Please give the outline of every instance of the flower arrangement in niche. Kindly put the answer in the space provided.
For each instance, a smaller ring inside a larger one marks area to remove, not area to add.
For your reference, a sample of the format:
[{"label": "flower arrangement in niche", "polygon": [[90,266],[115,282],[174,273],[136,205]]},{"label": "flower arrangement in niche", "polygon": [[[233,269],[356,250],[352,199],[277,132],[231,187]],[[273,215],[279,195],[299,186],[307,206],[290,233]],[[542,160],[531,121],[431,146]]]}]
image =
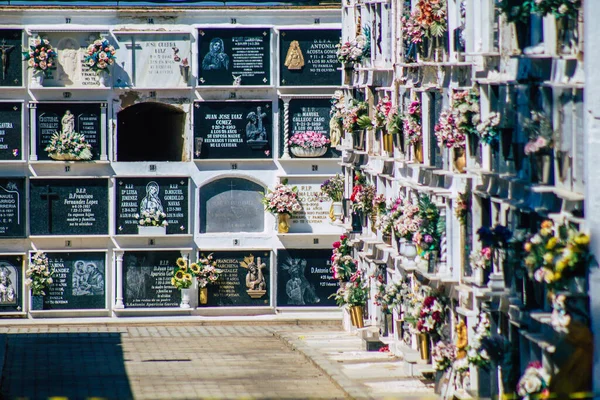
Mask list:
[{"label": "flower arrangement in niche", "polygon": [[422,42],[424,37],[433,38],[438,38],[443,36],[447,29],[447,22],[446,17],[447,13],[445,0],[419,0],[416,5],[415,9],[411,12],[410,17],[403,16],[402,20],[403,30],[406,39],[412,43],[418,44]]},{"label": "flower arrangement in niche", "polygon": [[319,149],[327,146],[331,141],[324,135],[318,132],[310,131],[294,134],[289,140],[289,144],[292,148],[299,147],[305,149]]},{"label": "flower arrangement in niche", "polygon": [[491,336],[490,325],[490,321],[488,315],[483,312],[479,314],[477,323],[474,328],[474,334],[468,347],[467,354],[468,362],[472,365],[479,367],[488,368],[490,364],[490,357],[486,350],[482,346],[482,341],[483,339]]},{"label": "flower arrangement in niche", "polygon": [[479,269],[484,270],[489,268],[491,264],[492,252],[491,247],[485,247],[479,250],[472,250],[469,257],[470,264],[472,269]]},{"label": "flower arrangement in niche", "polygon": [[498,142],[499,138],[500,131],[498,127],[500,123],[500,114],[496,112],[492,112],[486,119],[478,124],[476,128],[479,137],[482,142],[486,144],[491,145]]},{"label": "flower arrangement in niche", "polygon": [[386,209],[386,200],[385,195],[381,194],[378,194],[374,196],[373,201],[373,208],[375,212],[378,215],[385,213]]},{"label": "flower arrangement in niche", "polygon": [[101,38],[96,40],[87,47],[87,54],[84,59],[84,63],[96,72],[108,71],[108,67],[114,63],[116,59],[116,52],[114,46],[110,45],[107,39]]},{"label": "flower arrangement in niche", "polygon": [[[354,100],[352,100],[351,106],[347,109],[343,116],[343,127],[345,131],[350,132],[354,130],[362,129],[366,129],[366,125],[370,126],[371,122],[368,116],[368,104],[365,102]],[[368,120],[368,124],[366,124],[366,120],[362,117],[364,117]],[[359,123],[359,119],[363,118],[362,119],[362,123]]]},{"label": "flower arrangement in niche", "polygon": [[420,253],[421,257],[428,259],[431,252],[438,250],[440,245],[441,237],[445,229],[445,221],[440,218],[440,213],[436,204],[434,204],[428,196],[425,195],[420,197],[419,202],[419,211],[420,221],[418,230],[413,236],[412,241],[421,249]]},{"label": "flower arrangement in niche", "polygon": [[53,282],[54,269],[50,269],[48,257],[44,252],[38,251],[31,257],[26,273],[26,278],[25,283],[31,290],[31,294],[34,296],[46,296],[46,291]]},{"label": "flower arrangement in niche", "polygon": [[477,234],[479,236],[478,240],[481,242],[483,247],[491,247],[492,249],[501,248],[506,248],[507,245],[512,236],[512,232],[507,227],[500,224],[496,224],[493,228],[487,227],[482,227],[478,229]]},{"label": "flower arrangement in niche", "polygon": [[73,131],[55,132],[51,137],[50,142],[44,150],[48,152],[50,157],[57,160],[82,160],[86,161],[92,159],[92,147],[86,140],[84,135]]},{"label": "flower arrangement in niche", "polygon": [[374,212],[373,205],[373,201],[375,194],[375,186],[371,184],[366,183],[362,184],[358,184],[354,186],[353,191],[350,197],[352,204],[353,210],[361,212],[365,215],[370,215]]},{"label": "flower arrangement in niche", "polygon": [[508,22],[513,22],[528,23],[531,13],[534,12],[534,0],[523,0],[518,4],[520,2],[515,2],[511,0],[498,0],[497,6],[501,13],[505,15]]},{"label": "flower arrangement in niche", "polygon": [[535,111],[531,111],[531,118],[526,119],[523,123],[523,130],[528,134],[529,140],[524,149],[526,155],[537,153],[543,153],[548,152],[553,145],[553,138],[554,134],[551,122],[547,116],[542,112]]},{"label": "flower arrangement in niche", "polygon": [[539,361],[530,362],[519,380],[517,386],[517,394],[527,400],[534,398],[548,398],[550,394],[548,387],[550,383],[550,374],[548,374]]},{"label": "flower arrangement in niche", "polygon": [[135,218],[138,220],[138,226],[151,226],[164,227],[168,226],[168,222],[166,218],[167,214],[159,210],[146,210],[139,214],[135,214]]},{"label": "flower arrangement in niche", "polygon": [[542,15],[546,15],[551,14],[555,16],[555,18],[561,18],[565,17],[576,18],[578,14],[581,4],[581,0],[534,0],[534,11]]},{"label": "flower arrangement in niche", "polygon": [[445,372],[451,368],[456,358],[456,350],[454,345],[446,343],[442,341],[438,341],[432,350],[432,359],[434,366],[435,370]]},{"label": "flower arrangement in niche", "polygon": [[27,62],[28,68],[32,68],[34,72],[42,72],[46,76],[49,70],[55,68],[55,59],[57,54],[48,40],[46,39],[37,38],[33,40],[33,44],[29,46],[28,50],[22,52],[23,60]]},{"label": "flower arrangement in niche", "polygon": [[191,287],[193,282],[193,271],[189,268],[187,260],[181,257],[176,260],[176,266],[173,271],[173,274],[171,280],[171,284],[179,290],[183,289],[187,289]]},{"label": "flower arrangement in niche", "polygon": [[386,129],[389,123],[388,119],[390,114],[392,111],[392,103],[390,99],[386,96],[378,101],[378,102],[375,106],[375,110],[373,122],[374,127],[378,129]]},{"label": "flower arrangement in niche", "polygon": [[210,284],[215,284],[220,277],[220,275],[223,271],[217,267],[217,263],[212,253],[205,256],[202,253],[196,264],[195,262],[193,265],[192,263],[190,267],[194,273],[198,282],[198,287],[203,288]]},{"label": "flower arrangement in niche", "polygon": [[369,292],[369,285],[368,280],[364,280],[362,277],[361,271],[357,271],[350,276],[350,281],[342,283],[337,291],[331,297],[335,298],[337,304],[341,307],[345,305],[352,306],[364,306],[368,298]]},{"label": "flower arrangement in niche", "polygon": [[420,333],[424,333],[436,335],[436,336],[440,334],[444,320],[444,306],[441,299],[433,294],[424,298],[416,324],[416,330]]},{"label": "flower arrangement in niche", "polygon": [[330,200],[334,202],[340,202],[343,200],[344,188],[344,177],[339,174],[337,174],[330,179],[325,180],[321,185],[320,188],[319,200]]},{"label": "flower arrangement in niche", "polygon": [[407,283],[403,282],[394,283],[390,281],[387,285],[381,284],[378,292],[375,296],[375,303],[382,306],[390,312],[395,309],[399,309],[399,308],[403,301],[403,295],[406,290],[409,290]]},{"label": "flower arrangement in niche", "polygon": [[404,133],[409,140],[413,143],[417,143],[421,138],[422,134],[421,119],[421,104],[419,100],[414,100],[416,101],[412,101],[406,112],[403,123],[403,129]]},{"label": "flower arrangement in niche", "polygon": [[284,182],[276,184],[276,185],[273,191],[269,190],[267,194],[263,197],[262,201],[265,207],[265,210],[273,214],[278,214],[282,213],[291,214],[301,211],[302,207],[298,197],[298,190],[296,186],[291,186],[287,185],[287,180],[282,181]]},{"label": "flower arrangement in niche", "polygon": [[407,200],[403,200],[400,209],[400,213],[395,219],[394,217],[393,227],[396,237],[412,241],[414,236],[418,231],[422,221],[418,204],[414,204]]},{"label": "flower arrangement in niche", "polygon": [[362,34],[356,36],[356,38],[351,41],[347,41],[343,43],[339,43],[337,46],[337,54],[338,60],[342,63],[346,64],[351,63],[358,63],[362,61],[363,57],[367,57],[370,55],[368,39],[366,35]]},{"label": "flower arrangement in niche", "polygon": [[468,213],[470,212],[470,193],[460,193],[456,199],[455,210],[455,214],[461,225],[465,226],[466,225]]},{"label": "flower arrangement in niche", "polygon": [[348,281],[351,275],[357,271],[357,265],[352,256],[352,248],[346,235],[340,236],[340,240],[333,243],[333,249],[331,259],[331,270],[335,279],[342,281]]},{"label": "flower arrangement in niche", "polygon": [[479,106],[479,98],[478,93],[474,90],[456,91],[452,96],[452,106],[440,114],[439,120],[434,129],[439,147],[456,148],[461,149],[465,147],[466,141],[466,135],[472,133],[477,134],[476,128],[480,121]]}]

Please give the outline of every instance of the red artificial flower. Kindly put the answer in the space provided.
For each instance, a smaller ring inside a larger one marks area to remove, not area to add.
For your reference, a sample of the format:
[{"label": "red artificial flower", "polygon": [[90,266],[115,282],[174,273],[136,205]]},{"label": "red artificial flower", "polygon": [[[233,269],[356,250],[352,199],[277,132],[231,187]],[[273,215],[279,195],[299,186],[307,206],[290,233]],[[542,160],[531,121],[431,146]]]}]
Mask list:
[{"label": "red artificial flower", "polygon": [[339,241],[337,241],[333,243],[333,248],[337,249],[338,248],[342,245],[341,244]]}]

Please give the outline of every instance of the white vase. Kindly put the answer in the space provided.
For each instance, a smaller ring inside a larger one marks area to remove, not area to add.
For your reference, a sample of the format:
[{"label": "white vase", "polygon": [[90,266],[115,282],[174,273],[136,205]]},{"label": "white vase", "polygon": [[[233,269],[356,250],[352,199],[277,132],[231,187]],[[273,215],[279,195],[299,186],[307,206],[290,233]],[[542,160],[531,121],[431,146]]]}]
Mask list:
[{"label": "white vase", "polygon": [[111,85],[110,75],[108,71],[102,71],[98,73],[98,79],[100,87],[110,87]]},{"label": "white vase", "polygon": [[32,77],[30,83],[30,87],[33,88],[39,88],[43,87],[44,73],[41,71],[33,71],[32,73]]},{"label": "white vase", "polygon": [[343,216],[343,206],[342,202],[333,202],[332,205],[332,212],[335,219],[333,220],[337,220],[341,221]]},{"label": "white vase", "polygon": [[181,289],[181,291],[182,299],[180,304],[180,308],[190,308],[190,293],[192,289],[190,288],[186,288],[188,289]]},{"label": "white vase", "polygon": [[153,236],[166,235],[166,227],[162,226],[138,226],[138,234],[141,235]]},{"label": "white vase", "polygon": [[401,253],[406,259],[407,260],[406,267],[409,268],[415,268],[415,258],[417,255],[417,251],[416,246],[412,241],[408,240],[403,244],[403,249]]},{"label": "white vase", "polygon": [[293,155],[297,157],[308,158],[315,158],[323,156],[327,151],[327,147],[326,147],[307,149],[300,147],[291,147],[291,151]]}]

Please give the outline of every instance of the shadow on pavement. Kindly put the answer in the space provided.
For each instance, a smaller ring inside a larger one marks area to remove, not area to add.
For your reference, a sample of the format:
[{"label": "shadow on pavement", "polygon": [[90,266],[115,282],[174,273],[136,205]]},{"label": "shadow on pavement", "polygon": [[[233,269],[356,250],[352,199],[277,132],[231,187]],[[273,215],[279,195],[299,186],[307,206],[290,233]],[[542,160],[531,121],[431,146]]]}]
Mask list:
[{"label": "shadow on pavement", "polygon": [[112,399],[129,399],[133,397],[124,364],[120,333],[45,333],[43,334],[8,334],[5,363],[0,386],[0,398],[5,399],[23,398],[32,399],[46,399],[50,397],[59,397],[71,399],[82,399],[93,397]]}]

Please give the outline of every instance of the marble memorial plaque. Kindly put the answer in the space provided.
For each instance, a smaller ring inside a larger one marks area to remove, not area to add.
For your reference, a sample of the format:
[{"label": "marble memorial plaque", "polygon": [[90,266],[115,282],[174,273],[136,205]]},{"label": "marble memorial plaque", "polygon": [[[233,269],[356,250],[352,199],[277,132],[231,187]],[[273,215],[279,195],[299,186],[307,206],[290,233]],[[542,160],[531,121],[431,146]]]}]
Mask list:
[{"label": "marble memorial plaque", "polygon": [[331,249],[279,249],[277,253],[277,306],[336,306],[336,301],[329,297],[336,292],[340,283],[334,278],[331,269]]},{"label": "marble memorial plaque", "polygon": [[123,264],[124,288],[124,301],[125,307],[179,307],[181,300],[181,292],[170,283],[176,265],[176,261],[182,254],[178,251],[128,251],[124,253]]},{"label": "marble memorial plaque", "polygon": [[89,145],[91,144],[92,160],[99,160],[101,155],[101,109],[99,103],[40,103],[37,107],[37,132],[36,136],[37,144],[37,155],[39,160],[51,160],[49,153],[45,150],[49,144],[53,135],[57,132],[76,132],[82,134]]},{"label": "marble memorial plaque", "polygon": [[19,312],[23,310],[23,284],[22,280],[23,274],[23,261],[25,257],[24,255],[4,255],[0,254],[0,313],[9,312]]},{"label": "marble memorial plaque", "polygon": [[118,178],[116,182],[116,234],[138,234],[139,221],[144,211],[151,213],[161,212],[166,214],[167,225],[166,234],[189,234],[189,217],[188,213],[189,195],[189,177],[175,177],[163,178],[153,177],[151,178]]},{"label": "marble memorial plaque", "polygon": [[198,59],[198,86],[219,85],[243,86],[248,85],[270,85],[270,43],[271,33],[269,28],[233,28],[231,29],[200,29],[198,37],[199,42]]},{"label": "marble memorial plaque", "polygon": [[108,235],[108,179],[90,178],[83,179],[30,179],[30,229],[31,235]]},{"label": "marble memorial plaque", "polygon": [[[212,253],[217,265],[223,272],[216,284],[207,286],[208,290],[208,306],[270,306],[270,251],[217,251]],[[206,255],[212,252],[202,252]]]},{"label": "marble memorial plaque", "polygon": [[1,29],[0,34],[0,86],[22,86],[23,84],[22,78],[23,74],[23,65],[21,53],[23,45],[22,40],[22,31],[13,29]]},{"label": "marble memorial plaque", "polygon": [[22,158],[23,141],[22,124],[22,115],[23,103],[10,103],[0,103],[0,160],[21,160]]},{"label": "marble memorial plaque", "polygon": [[196,102],[194,106],[194,158],[199,159],[264,159],[271,158],[273,112],[271,102],[259,101],[237,101],[233,102]]},{"label": "marble memorial plaque", "polygon": [[106,309],[106,253],[102,252],[47,252],[50,268],[54,270],[53,280],[44,299],[44,310],[93,309]]},{"label": "marble memorial plaque", "polygon": [[209,183],[200,188],[200,233],[227,232],[264,232],[264,207],[261,201],[264,196],[265,190],[262,186],[246,179],[238,178],[223,178]]},{"label": "marble memorial plaque", "polygon": [[12,178],[0,178],[0,238],[17,238],[26,236],[26,214],[25,216],[26,203],[25,178],[14,177]]},{"label": "marble memorial plaque", "polygon": [[317,86],[321,85],[336,86],[341,86],[341,64],[337,57],[337,48],[341,35],[341,30],[321,29],[317,30],[280,30],[280,41],[279,45],[280,57],[279,73],[280,85],[285,86]]}]

